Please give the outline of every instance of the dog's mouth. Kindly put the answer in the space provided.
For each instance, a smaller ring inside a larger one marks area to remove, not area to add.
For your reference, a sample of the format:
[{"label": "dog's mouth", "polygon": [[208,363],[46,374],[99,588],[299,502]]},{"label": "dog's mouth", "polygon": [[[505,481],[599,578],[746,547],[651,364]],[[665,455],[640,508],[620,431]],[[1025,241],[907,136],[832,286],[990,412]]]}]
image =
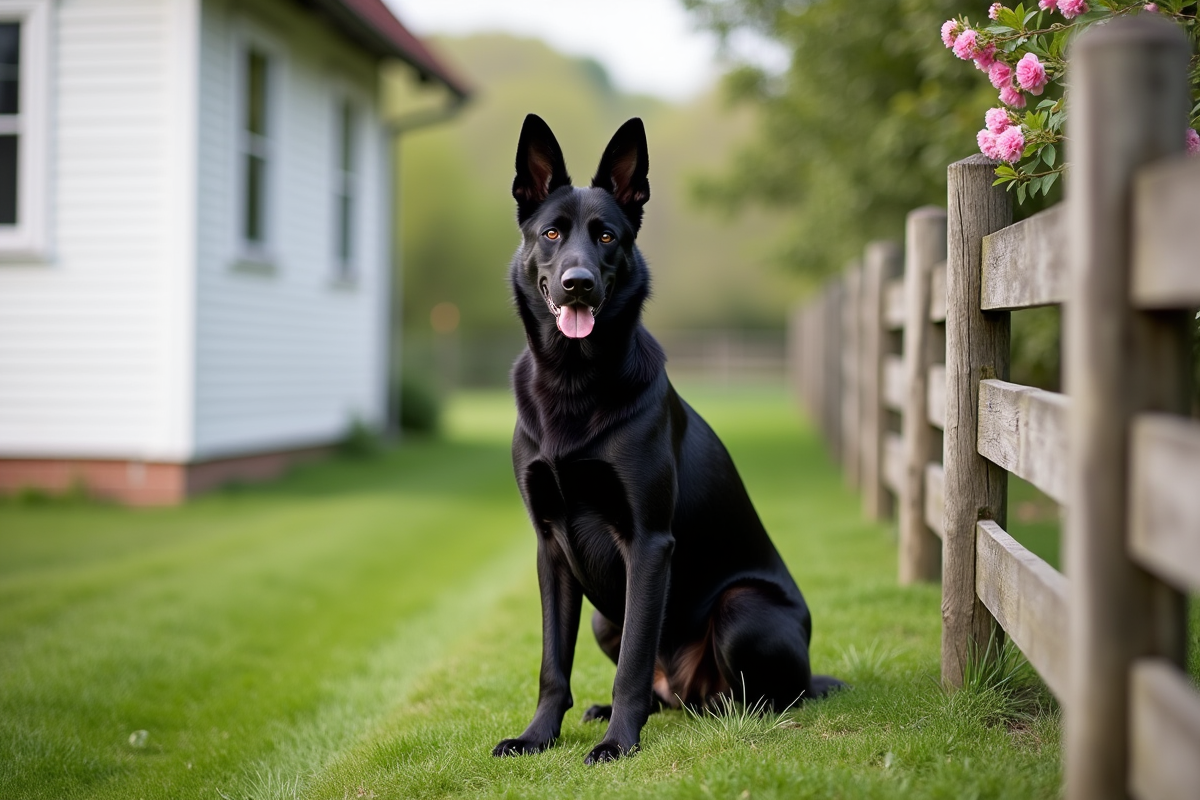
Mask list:
[{"label": "dog's mouth", "polygon": [[558,305],[551,299],[547,285],[543,280],[541,287],[541,291],[550,310],[556,319],[556,324],[561,333],[570,338],[577,339],[586,337],[592,332],[595,322],[595,317],[603,304],[593,307],[582,304],[574,304]]}]

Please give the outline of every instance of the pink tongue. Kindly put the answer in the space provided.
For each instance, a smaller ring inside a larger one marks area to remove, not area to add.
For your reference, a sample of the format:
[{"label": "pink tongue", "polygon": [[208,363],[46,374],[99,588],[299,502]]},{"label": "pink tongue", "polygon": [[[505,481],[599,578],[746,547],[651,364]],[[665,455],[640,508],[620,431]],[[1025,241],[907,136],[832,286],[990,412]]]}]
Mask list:
[{"label": "pink tongue", "polygon": [[558,327],[563,334],[570,338],[584,338],[590,334],[594,326],[594,320],[589,309],[582,305],[563,305],[560,310],[557,320]]}]

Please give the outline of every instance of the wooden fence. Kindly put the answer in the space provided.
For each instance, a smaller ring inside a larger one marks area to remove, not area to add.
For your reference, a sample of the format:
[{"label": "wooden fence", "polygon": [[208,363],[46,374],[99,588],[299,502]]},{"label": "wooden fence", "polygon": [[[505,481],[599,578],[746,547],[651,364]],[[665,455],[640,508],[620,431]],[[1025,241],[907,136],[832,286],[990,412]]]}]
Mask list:
[{"label": "wooden fence", "polygon": [[[791,340],[796,388],[872,518],[895,516],[899,529],[899,580],[942,580],[942,676],[946,683],[960,685],[967,659],[982,656],[990,640],[1006,634],[1020,648],[1064,706],[1065,795],[1072,800],[1127,797],[1168,800],[1200,797],[1200,696],[1183,670],[1186,656],[1186,592],[1200,592],[1200,423],[1188,414],[1191,334],[1200,295],[1200,161],[1182,156],[1189,44],[1173,25],[1145,15],[1095,27],[1073,49],[1070,154],[1073,164],[1065,203],[1012,225],[1010,193],[992,186],[994,163],[978,155],[949,166],[947,209],[919,208],[908,216],[904,249],[878,242],[793,317]],[[1064,395],[1008,382],[1011,311],[1054,303],[1064,307]],[[1009,473],[1027,480],[1065,508],[1063,575],[1005,533]]]}]

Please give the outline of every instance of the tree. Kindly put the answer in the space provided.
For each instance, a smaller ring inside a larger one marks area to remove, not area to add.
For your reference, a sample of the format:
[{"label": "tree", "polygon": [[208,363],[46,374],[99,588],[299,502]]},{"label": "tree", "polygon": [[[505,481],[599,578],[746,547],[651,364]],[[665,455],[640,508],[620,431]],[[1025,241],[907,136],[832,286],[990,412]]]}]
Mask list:
[{"label": "tree", "polygon": [[738,152],[724,174],[700,178],[693,187],[701,200],[735,211],[750,202],[794,209],[794,222],[777,254],[789,268],[815,275],[837,271],[872,238],[902,236],[906,212],[925,203],[945,204],[946,165],[976,151],[975,134],[995,94],[985,78],[973,74],[947,55],[936,33],[944,20],[979,9],[979,0],[949,0],[683,0],[700,21],[726,41],[744,29],[780,42],[791,54],[789,69],[776,77],[746,63],[734,69],[726,79],[727,94],[736,102],[751,102],[761,106],[761,122],[754,138]]}]

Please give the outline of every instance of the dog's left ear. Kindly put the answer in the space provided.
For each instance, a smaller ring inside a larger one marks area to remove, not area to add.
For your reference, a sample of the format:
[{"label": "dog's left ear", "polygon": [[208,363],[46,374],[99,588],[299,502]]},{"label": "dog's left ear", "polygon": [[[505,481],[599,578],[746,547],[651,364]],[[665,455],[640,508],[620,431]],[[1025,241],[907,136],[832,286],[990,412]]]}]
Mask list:
[{"label": "dog's left ear", "polygon": [[550,194],[560,187],[570,185],[571,180],[566,168],[561,148],[548,125],[541,117],[531,113],[526,116],[521,131],[516,158],[516,174],[512,188],[512,194],[518,205],[518,223],[524,223]]},{"label": "dog's left ear", "polygon": [[635,117],[623,124],[614,135],[606,148],[591,186],[609,191],[618,203],[633,226],[635,233],[640,229],[644,206],[650,196],[648,177],[648,152],[645,129],[641,119]]}]

